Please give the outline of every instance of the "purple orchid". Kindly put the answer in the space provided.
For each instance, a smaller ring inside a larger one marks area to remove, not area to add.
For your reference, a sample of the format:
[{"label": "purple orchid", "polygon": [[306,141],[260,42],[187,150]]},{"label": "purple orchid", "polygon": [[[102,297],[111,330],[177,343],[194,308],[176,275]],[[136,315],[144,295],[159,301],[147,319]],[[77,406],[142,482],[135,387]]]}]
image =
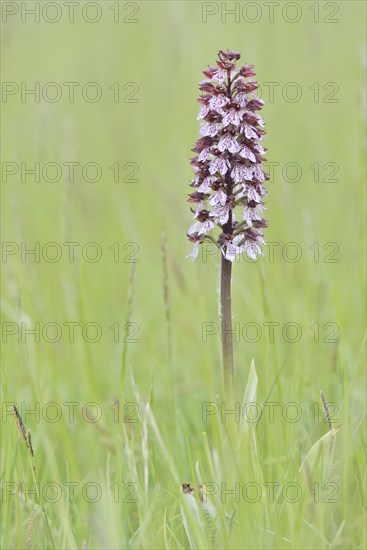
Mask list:
[{"label": "purple orchid", "polygon": [[[250,78],[255,75],[252,65],[246,64],[242,67],[236,69],[236,63],[240,58],[240,54],[231,50],[218,52],[217,67],[209,67],[203,72],[207,79],[199,83],[202,95],[198,101],[201,107],[197,118],[201,121],[200,137],[193,149],[197,156],[190,160],[196,177],[190,183],[194,190],[189,196],[189,202],[197,204],[194,213],[195,222],[189,229],[188,238],[195,245],[189,256],[196,260],[200,244],[207,240],[216,243],[226,260],[233,262],[239,254],[245,253],[250,259],[255,259],[262,254],[260,244],[265,244],[261,230],[267,226],[267,222],[260,214],[265,208],[263,200],[267,193],[262,183],[270,178],[262,169],[263,155],[266,149],[259,143],[264,140],[264,123],[257,111],[262,109],[264,102],[256,95],[257,83]],[[220,234],[216,239],[210,234],[216,226],[220,227]]]}]

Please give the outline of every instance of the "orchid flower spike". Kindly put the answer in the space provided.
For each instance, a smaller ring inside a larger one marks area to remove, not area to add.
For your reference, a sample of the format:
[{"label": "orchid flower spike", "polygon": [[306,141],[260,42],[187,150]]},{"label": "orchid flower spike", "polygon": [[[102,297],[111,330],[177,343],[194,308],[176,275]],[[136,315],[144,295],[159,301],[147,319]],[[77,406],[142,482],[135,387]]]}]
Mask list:
[{"label": "orchid flower spike", "polygon": [[[206,79],[199,84],[202,94],[198,101],[201,107],[197,118],[201,121],[200,137],[192,151],[197,154],[191,161],[195,176],[190,185],[195,191],[190,193],[188,201],[195,204],[193,225],[189,228],[188,238],[195,245],[188,256],[195,260],[198,256],[200,244],[207,240],[215,242],[226,259],[233,262],[239,254],[245,253],[250,259],[255,259],[262,254],[260,245],[265,244],[261,230],[269,225],[261,214],[265,209],[263,201],[266,193],[263,183],[270,178],[262,169],[265,150],[262,144],[265,135],[263,118],[256,112],[262,109],[264,102],[256,94],[257,82],[251,78],[255,75],[252,65],[246,64],[239,68],[235,66],[241,55],[231,50],[218,52],[217,68],[210,66],[204,72]],[[215,226],[219,227],[219,235],[212,237]]]}]

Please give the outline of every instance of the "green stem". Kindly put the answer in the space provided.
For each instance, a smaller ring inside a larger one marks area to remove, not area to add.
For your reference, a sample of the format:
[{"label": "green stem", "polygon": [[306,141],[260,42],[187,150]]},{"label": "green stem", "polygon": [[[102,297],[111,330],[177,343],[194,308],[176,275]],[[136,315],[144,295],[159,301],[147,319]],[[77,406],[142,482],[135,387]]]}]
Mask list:
[{"label": "green stem", "polygon": [[[227,403],[233,402],[234,388],[233,346],[232,327],[231,292],[231,284],[232,262],[228,260],[221,254],[221,286],[220,291],[221,313],[221,329],[222,351],[225,397]],[[233,231],[233,226],[232,213],[230,210],[228,221],[222,228],[224,234],[232,235]],[[228,171],[225,176],[226,188],[227,197],[233,194],[233,184]],[[227,87],[227,96],[231,101],[232,97],[230,71],[226,71],[228,80]],[[228,151],[228,158],[230,165],[232,162],[232,155]]]},{"label": "green stem", "polygon": [[221,288],[220,292],[221,308],[221,329],[222,349],[225,395],[227,402],[233,402],[234,371],[233,364],[233,348],[232,325],[231,296],[231,279],[232,263],[222,255],[221,260]]},{"label": "green stem", "polygon": [[[31,456],[32,468],[32,473],[36,489],[38,501],[40,502],[42,511],[50,538],[52,549],[54,550],[56,549],[52,534],[51,528],[49,523],[47,514],[45,509],[42,495],[40,490],[39,487],[36,470],[35,461],[33,456]],[[37,498],[36,501],[37,503]]]}]

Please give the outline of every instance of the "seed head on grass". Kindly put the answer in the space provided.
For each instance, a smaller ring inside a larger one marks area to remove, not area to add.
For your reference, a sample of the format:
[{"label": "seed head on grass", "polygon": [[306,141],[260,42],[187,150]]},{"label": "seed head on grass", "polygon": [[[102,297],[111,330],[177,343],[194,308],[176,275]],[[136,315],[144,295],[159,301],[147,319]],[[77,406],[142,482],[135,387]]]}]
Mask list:
[{"label": "seed head on grass", "polygon": [[28,429],[28,432],[27,432],[24,424],[17,407],[14,403],[12,407],[13,416],[15,420],[20,436],[24,441],[32,458],[34,457],[34,453],[32,444],[31,433]]},{"label": "seed head on grass", "polygon": [[[36,491],[37,498],[41,505],[42,510],[46,524],[50,539],[51,548],[55,549],[55,545],[53,539],[53,537],[48,519],[44,505],[42,494],[40,491],[35,462],[34,452],[32,444],[32,440],[30,430],[27,431],[18,409],[14,403],[12,406],[13,419],[14,418],[20,436],[24,441],[26,445],[30,455],[32,463],[33,478],[35,483]],[[32,536],[33,530],[33,520],[31,520],[31,525],[32,531],[29,530],[30,535],[27,538],[27,546],[28,544],[28,538]]]},{"label": "seed head on grass", "polygon": [[332,426],[329,409],[327,401],[323,391],[321,389],[320,391],[320,395],[323,405],[325,411],[328,424],[330,430],[332,430]]},{"label": "seed head on grass", "polygon": [[32,513],[30,517],[29,517],[27,529],[26,540],[26,549],[28,550],[32,550],[33,548],[33,541],[34,521],[34,513],[32,510]]},{"label": "seed head on grass", "polygon": [[[187,200],[195,205],[194,214],[195,223],[189,228],[188,237],[194,246],[189,256],[196,260],[199,252],[199,246],[205,241],[210,241],[215,243],[227,260],[233,262],[238,254],[246,253],[249,258],[256,259],[261,253],[260,243],[265,245],[261,229],[267,226],[267,221],[260,215],[265,208],[263,202],[266,192],[263,183],[269,178],[262,168],[263,156],[265,149],[261,143],[264,139],[264,123],[257,111],[262,109],[264,102],[256,94],[257,82],[250,78],[255,75],[252,65],[247,64],[237,68],[236,63],[240,58],[240,54],[231,50],[225,51],[220,50],[218,54],[217,67],[210,66],[204,72],[206,79],[200,82],[201,97],[197,100],[201,106],[198,117],[202,121],[200,132],[201,136],[193,149],[196,155],[190,162],[196,175],[190,184],[194,189]],[[215,226],[219,227],[220,232],[216,239],[212,235]]]}]

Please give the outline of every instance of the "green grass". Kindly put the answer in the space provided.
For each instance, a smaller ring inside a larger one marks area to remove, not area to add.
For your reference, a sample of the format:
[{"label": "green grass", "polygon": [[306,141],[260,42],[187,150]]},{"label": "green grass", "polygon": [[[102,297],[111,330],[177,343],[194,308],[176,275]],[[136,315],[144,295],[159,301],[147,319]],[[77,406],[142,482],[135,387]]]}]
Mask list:
[{"label": "green grass", "polygon": [[[23,23],[15,15],[2,27],[3,82],[99,82],[104,94],[98,103],[88,103],[76,92],[75,103],[20,101],[19,93],[2,104],[2,162],[28,163],[98,162],[103,172],[100,182],[84,182],[79,169],[72,184],[64,176],[56,183],[12,176],[2,183],[2,243],[60,243],[63,258],[55,263],[14,254],[2,262],[2,327],[57,323],[63,328],[61,339],[54,344],[27,334],[24,343],[15,336],[2,337],[2,431],[1,462],[2,496],[1,548],[237,548],[365,548],[365,330],[363,305],[365,268],[364,197],[364,2],[337,2],[339,24],[322,22],[329,9],[319,2],[321,23],[314,23],[310,2],[299,2],[303,17],[294,25],[277,16],[274,23],[267,22],[265,7],[259,23],[222,23],[218,14],[201,21],[201,2],[139,2],[138,24],[113,23],[109,2],[102,2],[103,16],[99,24],[87,24],[77,14],[74,23]],[[260,263],[242,261],[234,266],[233,295],[234,324],[257,323],[263,332],[256,343],[240,337],[235,346],[236,396],[238,403],[256,401],[264,413],[257,423],[222,421],[219,413],[202,421],[203,402],[221,403],[223,394],[219,332],[202,341],[202,323],[218,323],[218,255],[193,264],[184,258],[191,248],[185,236],[192,219],[186,201],[191,173],[188,160],[198,132],[196,96],[202,69],[214,62],[218,49],[238,48],[246,62],[255,64],[259,82],[280,82],[272,103],[264,90],[268,161],[281,163],[297,162],[303,177],[291,184],[278,167],[269,186],[266,241],[279,243],[270,262],[269,247]],[[32,434],[35,471],[27,449],[7,411],[13,402],[33,410],[38,402],[41,415],[21,414]],[[113,103],[112,83],[138,82],[138,103]],[[139,183],[114,182],[111,164],[137,163]],[[319,394],[320,388],[336,406],[337,432],[329,432]],[[338,164],[337,182],[315,182],[310,166],[320,162],[321,181],[327,173],[325,162]],[[84,260],[80,250],[89,242],[98,242],[104,255],[96,264]],[[302,99],[294,104],[284,100],[281,91],[288,82],[299,83]],[[98,322],[103,334],[98,342],[87,343],[79,327]],[[290,242],[297,242],[303,256],[294,264],[282,256],[281,249]],[[282,337],[285,324],[297,322],[303,333],[295,344]],[[220,493],[223,482],[228,490],[251,483],[248,500]],[[103,413],[99,422],[88,422],[82,407],[94,401]],[[295,423],[283,418],[284,405],[295,402],[302,417]],[[293,504],[282,492],[289,483],[295,483],[302,496]],[[138,341],[124,344],[126,322],[135,323]],[[35,476],[45,494],[41,504],[32,493],[22,499],[22,491],[34,489]],[[322,101],[334,88],[322,88],[330,81],[339,85],[336,104]],[[81,243],[72,264],[63,242]],[[122,261],[136,250],[124,243],[138,243],[137,264]],[[197,484],[207,483],[207,504],[199,501]],[[278,323],[273,343],[268,341],[266,323]],[[79,322],[71,344],[65,322]],[[195,499],[181,493],[181,484],[191,482]],[[110,246],[120,242],[120,259],[116,263]],[[47,403],[58,403],[61,420],[50,422],[56,411]],[[69,421],[67,403],[76,402],[73,421]],[[320,102],[314,102],[314,82],[320,83]],[[166,235],[166,261],[162,257],[162,226]],[[67,482],[77,483],[74,498],[67,492]],[[268,402],[279,403],[270,422]],[[337,325],[337,343],[325,341]],[[120,324],[118,343],[109,326]],[[98,502],[88,502],[96,495],[90,483],[101,492]],[[315,243],[319,243],[320,261],[315,260]],[[319,342],[315,343],[316,322],[320,325]],[[257,503],[251,488],[262,490]],[[269,483],[274,485],[274,499],[268,496]],[[57,502],[51,502],[57,489],[61,493]]]}]

